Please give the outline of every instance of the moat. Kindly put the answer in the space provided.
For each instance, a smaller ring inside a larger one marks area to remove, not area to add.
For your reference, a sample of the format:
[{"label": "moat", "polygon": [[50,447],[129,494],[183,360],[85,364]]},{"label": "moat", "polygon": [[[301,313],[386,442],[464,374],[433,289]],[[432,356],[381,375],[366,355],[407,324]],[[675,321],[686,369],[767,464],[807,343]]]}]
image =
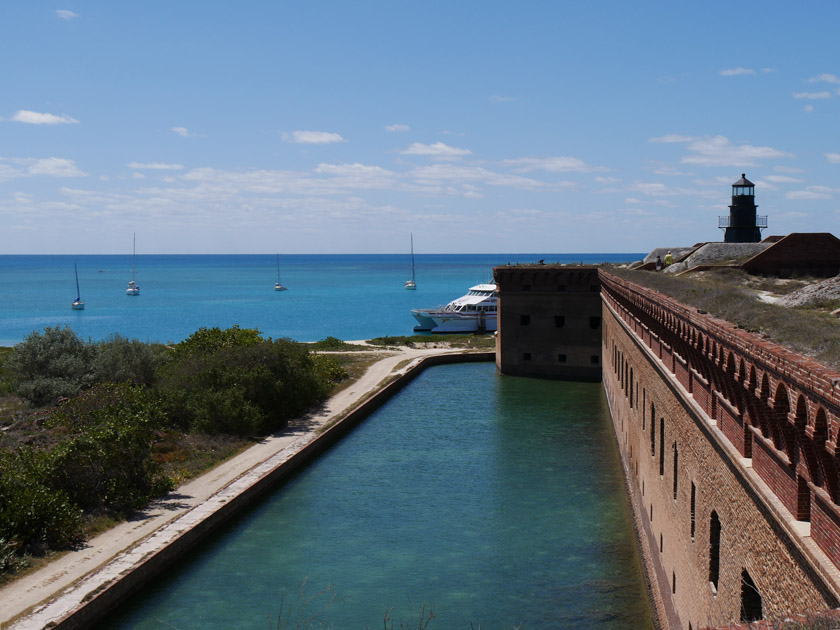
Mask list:
[{"label": "moat", "polygon": [[[433,606],[435,617],[430,628],[548,628],[650,628],[650,615],[606,404],[601,385],[499,377],[490,363],[444,366],[427,370],[333,449],[187,559],[102,627],[113,628],[264,628],[281,610],[300,609],[301,597],[297,584],[306,579],[306,597],[332,585],[336,598],[316,620],[327,628],[380,628],[386,609],[397,622],[418,618],[422,605]],[[310,614],[323,611],[326,596],[309,605]]]}]

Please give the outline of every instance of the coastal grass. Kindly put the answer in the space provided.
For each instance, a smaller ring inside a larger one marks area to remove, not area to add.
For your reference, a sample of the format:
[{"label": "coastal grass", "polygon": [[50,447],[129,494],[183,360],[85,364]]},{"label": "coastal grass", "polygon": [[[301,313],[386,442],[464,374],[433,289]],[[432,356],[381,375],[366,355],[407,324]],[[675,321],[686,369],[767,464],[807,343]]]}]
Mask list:
[{"label": "coastal grass", "polygon": [[836,369],[840,369],[840,320],[829,313],[833,302],[821,308],[790,308],[760,301],[757,294],[762,290],[778,295],[790,292],[817,280],[804,278],[789,280],[750,276],[741,270],[726,268],[682,275],[678,276],[653,272],[611,268],[610,273],[655,290],[676,300],[727,321],[738,327],[790,348]]}]

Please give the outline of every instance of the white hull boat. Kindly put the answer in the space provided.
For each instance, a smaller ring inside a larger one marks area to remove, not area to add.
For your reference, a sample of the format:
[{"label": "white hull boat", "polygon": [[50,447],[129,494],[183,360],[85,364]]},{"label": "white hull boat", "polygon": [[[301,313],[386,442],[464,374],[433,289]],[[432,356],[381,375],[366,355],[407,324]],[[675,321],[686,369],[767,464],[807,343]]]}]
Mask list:
[{"label": "white hull boat", "polygon": [[411,278],[404,283],[404,288],[408,290],[416,290],[415,273],[414,257],[413,248],[413,233],[411,236],[411,264],[410,268],[411,272]]},{"label": "white hull boat", "polygon": [[436,309],[412,309],[412,314],[417,322],[414,332],[454,333],[493,332],[497,330],[497,305],[496,286],[492,284],[480,284],[470,288],[467,294],[450,302],[446,306]]},{"label": "white hull boat", "polygon": [[131,279],[128,284],[126,290],[126,294],[130,296],[136,296],[140,294],[140,289],[139,285],[135,281],[135,268],[136,246],[136,233],[133,237],[132,266],[132,274]]}]

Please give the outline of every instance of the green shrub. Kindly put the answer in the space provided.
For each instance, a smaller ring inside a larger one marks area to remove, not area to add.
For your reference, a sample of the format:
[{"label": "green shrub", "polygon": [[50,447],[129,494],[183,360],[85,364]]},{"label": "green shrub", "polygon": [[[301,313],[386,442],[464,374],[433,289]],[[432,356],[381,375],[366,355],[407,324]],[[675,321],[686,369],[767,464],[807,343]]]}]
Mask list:
[{"label": "green shrub", "polygon": [[40,554],[50,548],[56,549],[65,548],[79,541],[81,536],[81,512],[64,492],[52,487],[49,480],[52,469],[52,460],[48,452],[29,447],[25,447],[15,452],[0,451],[0,539],[7,541],[6,547],[12,546],[19,554],[25,552]]},{"label": "green shrub", "polygon": [[146,391],[124,384],[118,385],[109,383],[94,387],[77,398],[62,405],[51,416],[45,424],[64,426],[71,435],[51,451],[52,468],[50,483],[55,489],[64,493],[79,506],[88,511],[104,509],[118,511],[139,508],[151,499],[172,488],[172,484],[163,474],[151,454],[158,430],[164,425],[165,416],[158,401]]},{"label": "green shrub", "polygon": [[[191,431],[245,435],[274,431],[284,426],[287,420],[304,412],[313,404],[326,396],[330,385],[317,368],[305,345],[287,340],[262,341],[254,343],[246,338],[246,344],[240,345],[214,343],[193,345],[187,352],[179,348],[159,370],[157,388],[164,401],[169,416],[178,426]],[[216,339],[225,338],[224,331],[218,331]]]},{"label": "green shrub", "polygon": [[13,376],[14,387],[18,394],[32,404],[41,405],[55,401],[60,398],[74,396],[94,382],[91,366],[95,351],[91,345],[85,343],[68,327],[47,327],[42,334],[37,331],[32,332],[26,339],[15,347],[11,359],[6,363]]},{"label": "green shrub", "polygon": [[342,381],[348,377],[348,373],[344,367],[334,358],[326,355],[315,354],[311,356],[315,369],[320,378],[326,383],[333,385]]},{"label": "green shrub", "polygon": [[358,345],[348,343],[338,338],[331,336],[325,338],[313,343],[309,344],[311,349],[323,351],[356,351],[360,349]]},{"label": "green shrub", "polygon": [[256,345],[264,341],[259,330],[255,329],[243,329],[236,325],[228,329],[208,328],[202,327],[186,339],[175,346],[176,352],[180,354],[189,353],[211,354],[218,351],[232,348]]},{"label": "green shrub", "polygon": [[165,357],[165,348],[159,345],[144,343],[134,339],[130,340],[116,334],[97,345],[91,368],[94,381],[98,383],[110,382],[121,383],[130,383],[134,385],[149,385],[153,383],[156,369]]}]

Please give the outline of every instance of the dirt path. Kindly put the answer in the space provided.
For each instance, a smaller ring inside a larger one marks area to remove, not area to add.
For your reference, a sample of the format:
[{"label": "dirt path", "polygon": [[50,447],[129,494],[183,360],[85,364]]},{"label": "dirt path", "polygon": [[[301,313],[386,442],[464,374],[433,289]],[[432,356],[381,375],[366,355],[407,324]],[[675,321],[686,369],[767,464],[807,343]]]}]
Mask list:
[{"label": "dirt path", "polygon": [[383,352],[384,357],[372,365],[360,379],[331,398],[318,410],[292,424],[288,430],[268,438],[203,475],[180,487],[129,521],[122,523],[87,542],[84,548],[68,553],[46,566],[0,589],[0,629],[39,630],[80,606],[86,595],[108,584],[128,571],[140,561],[171,541],[205,514],[225,502],[269,468],[290,457],[312,439],[320,427],[343,416],[394,376],[405,373],[426,356],[464,352],[446,348],[404,349]]}]

